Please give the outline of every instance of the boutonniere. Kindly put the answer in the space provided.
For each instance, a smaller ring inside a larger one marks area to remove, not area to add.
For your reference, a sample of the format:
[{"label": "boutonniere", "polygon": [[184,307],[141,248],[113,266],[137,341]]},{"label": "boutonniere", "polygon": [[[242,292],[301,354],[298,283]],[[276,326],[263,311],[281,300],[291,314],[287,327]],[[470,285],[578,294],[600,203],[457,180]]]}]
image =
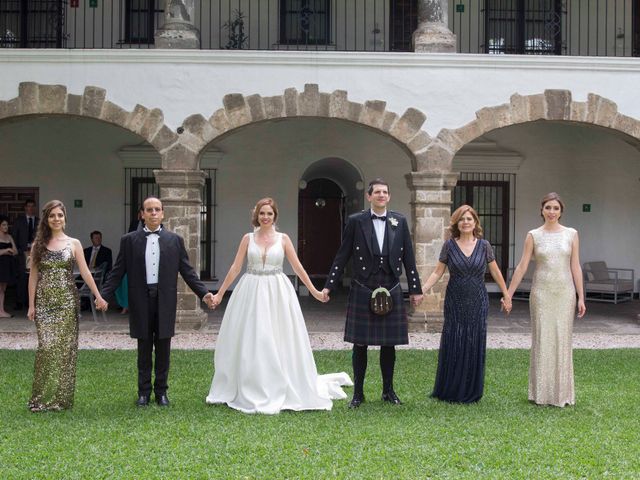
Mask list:
[{"label": "boutonniere", "polygon": [[394,228],[398,226],[398,220],[394,217],[389,217],[389,221],[392,226]]}]

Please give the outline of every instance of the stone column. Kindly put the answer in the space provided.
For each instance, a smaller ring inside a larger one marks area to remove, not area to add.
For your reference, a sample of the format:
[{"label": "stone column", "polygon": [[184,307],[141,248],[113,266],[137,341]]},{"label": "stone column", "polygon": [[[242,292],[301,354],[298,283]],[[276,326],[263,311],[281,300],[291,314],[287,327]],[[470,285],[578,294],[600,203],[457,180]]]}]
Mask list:
[{"label": "stone column", "polygon": [[418,0],[418,26],[412,37],[415,52],[430,53],[456,53],[456,36],[448,29],[448,0]]},{"label": "stone column", "polygon": [[[155,179],[160,188],[160,196],[164,209],[164,219],[163,224],[171,231],[181,236],[184,240],[191,264],[199,275],[200,269],[200,213],[202,201],[201,196],[201,191],[206,175],[200,170],[154,170]],[[192,328],[197,329],[203,326],[207,318],[207,314],[201,309],[201,301],[189,288],[180,277],[178,282],[177,315],[176,320],[178,328],[185,329]]]},{"label": "stone column", "polygon": [[196,49],[200,48],[200,32],[194,25],[194,15],[195,11],[194,0],[165,0],[165,24],[155,32],[155,47],[159,49]]},{"label": "stone column", "polygon": [[[451,202],[451,192],[457,181],[458,173],[451,173],[412,172],[406,176],[407,183],[412,193],[411,198],[413,225],[413,230],[417,267],[423,284],[436,266],[438,257],[446,236],[445,228],[449,225]],[[443,280],[434,286],[433,293],[428,293],[419,307],[413,309],[409,315],[409,327],[411,331],[441,332],[443,323],[443,316],[444,294],[448,278],[447,273]]]}]

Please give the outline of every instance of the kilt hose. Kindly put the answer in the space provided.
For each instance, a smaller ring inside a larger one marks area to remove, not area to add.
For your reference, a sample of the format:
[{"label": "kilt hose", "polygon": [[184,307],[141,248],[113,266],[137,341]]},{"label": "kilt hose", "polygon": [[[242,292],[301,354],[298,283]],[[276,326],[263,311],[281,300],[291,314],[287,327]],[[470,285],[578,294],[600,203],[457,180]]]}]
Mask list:
[{"label": "kilt hose", "polygon": [[[408,325],[402,290],[395,275],[387,274],[381,269],[368,278],[366,282],[360,282],[352,281],[348,301],[344,340],[351,343],[362,345],[369,345],[390,346],[408,344]],[[389,290],[393,301],[393,308],[387,315],[376,315],[370,311],[370,301],[372,291],[381,286]]]}]

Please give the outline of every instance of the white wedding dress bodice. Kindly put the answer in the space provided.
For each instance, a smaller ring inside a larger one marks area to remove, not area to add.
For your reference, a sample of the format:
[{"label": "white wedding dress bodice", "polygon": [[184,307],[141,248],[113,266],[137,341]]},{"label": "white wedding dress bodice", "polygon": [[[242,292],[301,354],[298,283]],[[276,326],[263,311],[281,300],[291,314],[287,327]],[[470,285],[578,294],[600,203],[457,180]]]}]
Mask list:
[{"label": "white wedding dress bodice", "polygon": [[215,369],[210,391],[205,401],[211,404],[224,403],[233,408],[246,413],[274,414],[284,410],[331,410],[333,399],[347,398],[340,385],[353,385],[347,373],[318,375],[301,309],[293,286],[282,270],[285,253],[282,243],[282,234],[278,234],[275,244],[265,249],[257,245],[251,232],[247,254],[247,270],[238,283],[229,300],[219,333],[214,358]]}]

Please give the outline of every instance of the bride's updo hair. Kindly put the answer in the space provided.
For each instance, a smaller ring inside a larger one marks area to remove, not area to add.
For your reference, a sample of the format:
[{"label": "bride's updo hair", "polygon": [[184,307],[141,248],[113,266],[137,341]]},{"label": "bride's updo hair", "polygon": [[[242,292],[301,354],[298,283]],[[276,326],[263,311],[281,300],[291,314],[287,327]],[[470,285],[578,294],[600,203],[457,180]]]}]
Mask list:
[{"label": "bride's updo hair", "polygon": [[544,221],[543,209],[546,203],[554,200],[558,202],[560,206],[560,215],[558,218],[560,219],[564,211],[565,206],[563,201],[559,194],[555,192],[550,192],[544,196],[541,200],[541,205],[540,214]]},{"label": "bride's updo hair", "polygon": [[274,224],[276,223],[278,216],[278,208],[276,202],[271,197],[267,197],[259,200],[256,204],[252,212],[252,226],[257,227],[261,226],[258,219],[260,210],[263,206],[268,205],[273,209],[274,215]]}]

